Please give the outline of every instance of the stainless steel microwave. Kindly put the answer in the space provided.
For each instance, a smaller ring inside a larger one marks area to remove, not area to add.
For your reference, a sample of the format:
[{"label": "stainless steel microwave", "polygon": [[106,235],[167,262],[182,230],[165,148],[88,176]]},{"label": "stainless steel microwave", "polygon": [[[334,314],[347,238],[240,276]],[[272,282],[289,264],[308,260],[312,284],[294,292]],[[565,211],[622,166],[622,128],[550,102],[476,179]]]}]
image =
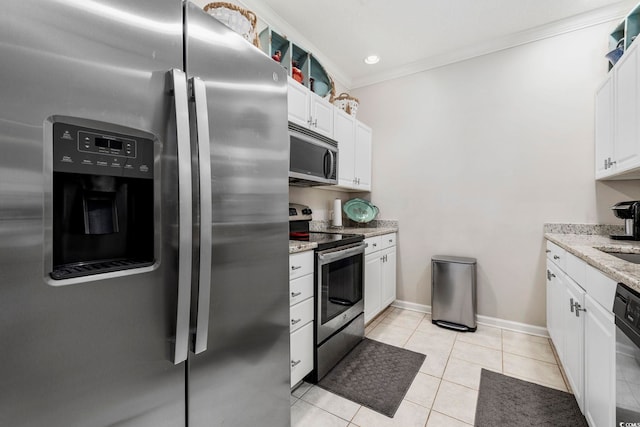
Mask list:
[{"label": "stainless steel microwave", "polygon": [[289,178],[289,184],[296,186],[309,186],[332,185],[337,184],[338,150],[338,143],[334,140],[325,136],[290,122],[289,123],[290,157]]}]

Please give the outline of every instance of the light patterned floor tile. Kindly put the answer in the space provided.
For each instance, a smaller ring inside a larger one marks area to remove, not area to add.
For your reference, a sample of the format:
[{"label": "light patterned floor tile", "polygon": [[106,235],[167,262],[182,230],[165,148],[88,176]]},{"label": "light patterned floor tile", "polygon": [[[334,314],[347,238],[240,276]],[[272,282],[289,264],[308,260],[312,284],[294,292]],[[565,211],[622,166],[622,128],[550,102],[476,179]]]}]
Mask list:
[{"label": "light patterned floor tile", "polygon": [[455,342],[451,355],[456,358],[484,366],[490,369],[500,372],[502,369],[502,352],[498,350],[458,341]]},{"label": "light patterned floor tile", "polygon": [[314,385],[307,382],[302,382],[292,393],[295,397],[299,398],[311,388]]},{"label": "light patterned floor tile", "polygon": [[403,400],[393,418],[387,417],[366,407],[362,406],[352,421],[352,423],[360,427],[424,427],[428,417],[429,409],[406,400]]},{"label": "light patterned floor tile", "polygon": [[449,354],[455,342],[455,336],[448,335],[447,338],[442,339],[435,338],[431,334],[417,331],[411,335],[404,347],[410,350],[419,352],[428,355],[432,353]]},{"label": "light patterned floor tile", "polygon": [[549,338],[528,334],[512,331],[506,330],[502,330],[503,343],[508,342],[521,342],[523,341],[541,343],[549,343]]},{"label": "light patterned floor tile", "polygon": [[423,373],[418,372],[404,398],[404,399],[428,408],[432,406],[440,383],[440,379]]},{"label": "light patterned floor tile", "polygon": [[429,417],[426,427],[467,427],[471,425],[462,422],[456,419],[432,410]]},{"label": "light patterned floor tile", "polygon": [[[481,370],[483,366],[453,357],[451,357],[446,367],[443,377],[444,380],[470,388],[475,390],[479,389]],[[501,370],[496,370],[496,372],[501,372]]]},{"label": "light patterned floor tile", "polygon": [[315,386],[303,395],[301,399],[334,415],[346,420],[351,420],[359,409],[360,405],[328,391],[316,386]]},{"label": "light patterned floor tile", "polygon": [[434,403],[432,409],[436,411],[454,418],[468,424],[473,424],[474,422],[478,392],[463,386],[451,383],[446,381],[442,381]]},{"label": "light patterned floor tile", "polygon": [[491,348],[499,350],[502,350],[502,333],[501,329],[478,324],[476,332],[462,332],[458,334],[457,339],[459,341]]},{"label": "light patterned floor tile", "polygon": [[396,326],[407,328],[413,330],[418,326],[424,317],[424,313],[417,312],[405,310],[395,310],[381,319],[381,323],[386,323],[391,325]]},{"label": "light patterned floor tile", "polygon": [[504,374],[527,380],[528,381],[555,388],[560,390],[567,391],[567,389],[558,366],[554,363],[550,363],[532,359],[508,353],[504,353]]},{"label": "light patterned floor tile", "polygon": [[424,333],[429,335],[434,338],[446,340],[453,340],[457,337],[458,333],[457,331],[441,327],[432,323],[430,316],[429,317],[425,316],[425,318],[421,321],[416,330],[418,332]]},{"label": "light patterned floor tile", "polygon": [[544,343],[523,340],[521,341],[505,341],[503,351],[505,352],[551,363],[556,363],[556,359],[552,349],[548,341]]},{"label": "light patterned floor tile", "polygon": [[449,353],[431,353],[426,356],[425,360],[419,370],[419,372],[438,378],[442,378],[443,374],[449,358]]},{"label": "light patterned floor tile", "polygon": [[298,400],[291,408],[291,427],[346,427],[349,423],[349,422],[314,406],[302,400]]},{"label": "light patterned floor tile", "polygon": [[374,329],[370,331],[367,337],[387,344],[396,346],[403,347],[412,334],[412,330],[380,322]]}]

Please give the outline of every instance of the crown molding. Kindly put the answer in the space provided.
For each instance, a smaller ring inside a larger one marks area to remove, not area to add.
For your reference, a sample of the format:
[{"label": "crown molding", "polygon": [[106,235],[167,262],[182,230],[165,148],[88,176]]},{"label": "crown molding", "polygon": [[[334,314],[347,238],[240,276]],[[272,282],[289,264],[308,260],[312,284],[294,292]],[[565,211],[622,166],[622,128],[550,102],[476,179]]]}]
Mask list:
[{"label": "crown molding", "polygon": [[572,32],[624,18],[630,10],[628,1],[623,1],[608,6],[529,29],[455,51],[445,54],[430,57],[401,66],[388,71],[368,75],[364,77],[353,79],[350,89],[355,89],[429,70],[492,53]]}]

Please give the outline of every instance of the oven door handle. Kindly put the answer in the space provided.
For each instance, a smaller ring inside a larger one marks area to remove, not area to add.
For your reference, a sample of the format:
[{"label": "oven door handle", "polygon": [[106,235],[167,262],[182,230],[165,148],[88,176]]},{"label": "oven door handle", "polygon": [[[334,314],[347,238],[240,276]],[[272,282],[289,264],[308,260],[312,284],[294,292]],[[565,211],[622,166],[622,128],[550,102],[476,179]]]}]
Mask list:
[{"label": "oven door handle", "polygon": [[319,260],[321,265],[336,261],[342,259],[347,258],[351,256],[360,254],[364,253],[365,245],[364,243],[360,243],[355,245],[346,247],[347,248],[341,248],[324,251],[317,254]]}]

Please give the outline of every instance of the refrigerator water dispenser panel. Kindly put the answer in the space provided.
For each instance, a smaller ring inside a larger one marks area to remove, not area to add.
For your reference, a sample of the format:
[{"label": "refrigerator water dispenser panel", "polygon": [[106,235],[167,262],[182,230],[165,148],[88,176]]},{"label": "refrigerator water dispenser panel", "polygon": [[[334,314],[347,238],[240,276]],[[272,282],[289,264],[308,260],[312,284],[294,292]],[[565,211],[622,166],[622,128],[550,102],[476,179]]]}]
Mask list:
[{"label": "refrigerator water dispenser panel", "polygon": [[59,122],[53,124],[53,239],[52,244],[53,270],[49,276],[57,280],[148,266],[154,264],[154,202],[153,139],[100,131]]}]

